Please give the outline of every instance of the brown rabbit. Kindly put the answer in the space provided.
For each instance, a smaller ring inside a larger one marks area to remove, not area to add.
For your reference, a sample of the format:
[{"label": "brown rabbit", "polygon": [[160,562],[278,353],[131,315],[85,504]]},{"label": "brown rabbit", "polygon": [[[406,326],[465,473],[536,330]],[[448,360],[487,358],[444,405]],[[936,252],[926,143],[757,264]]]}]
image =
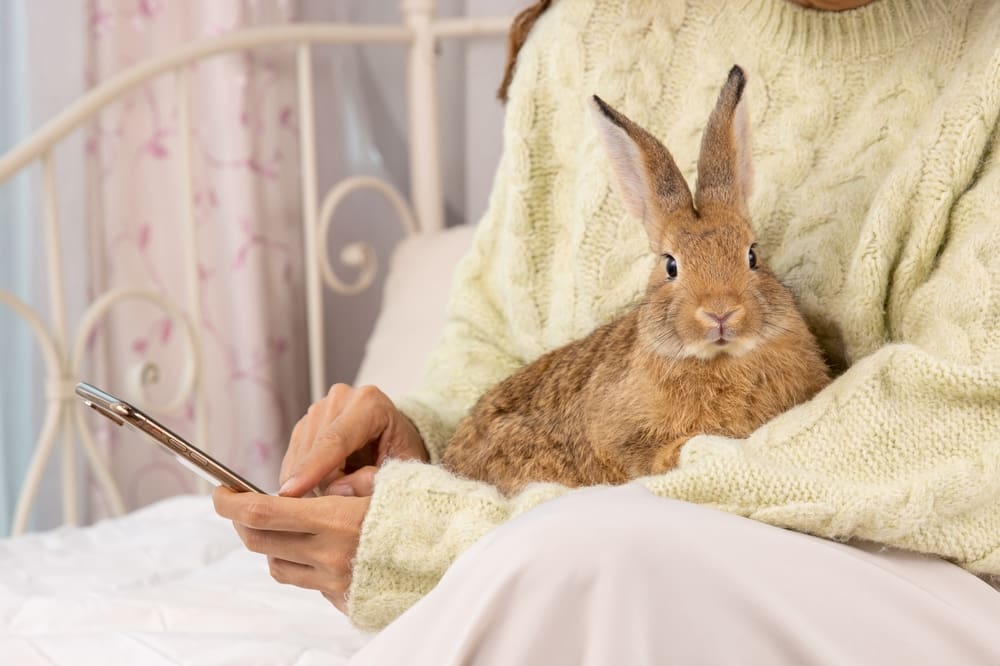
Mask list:
[{"label": "brown rabbit", "polygon": [[644,225],[656,263],[642,301],[623,316],[583,338],[540,357],[487,392],[458,427],[444,454],[443,464],[460,475],[489,482],[508,494],[536,480],[575,486],[620,482],[665,470],[677,465],[680,449],[689,438],[703,432],[743,438],[770,419],[814,395],[829,382],[828,369],[789,292],[763,264],[757,254],[746,205],[751,183],[743,70],[733,66],[703,135],[694,200],[669,151],[653,136],[595,96],[593,109],[627,210]]}]

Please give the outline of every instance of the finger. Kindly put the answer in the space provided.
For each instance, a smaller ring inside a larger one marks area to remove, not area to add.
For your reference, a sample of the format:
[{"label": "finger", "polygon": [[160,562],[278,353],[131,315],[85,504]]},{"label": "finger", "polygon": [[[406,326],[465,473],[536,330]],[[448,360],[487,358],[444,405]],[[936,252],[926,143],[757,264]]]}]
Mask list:
[{"label": "finger", "polygon": [[381,465],[387,458],[404,459],[417,457],[415,452],[410,452],[405,449],[404,443],[410,439],[404,431],[409,430],[415,433],[415,428],[405,415],[399,414],[399,418],[393,420],[389,423],[383,436],[385,445],[378,447],[376,459],[370,464]]},{"label": "finger", "polygon": [[316,510],[309,500],[279,497],[248,492],[238,493],[219,486],[213,493],[213,503],[218,514],[237,523],[258,529],[315,534],[321,525],[315,516]]},{"label": "finger", "polygon": [[268,557],[269,572],[272,578],[279,583],[293,585],[309,589],[318,589],[319,577],[314,567],[296,562],[273,557]]},{"label": "finger", "polygon": [[375,387],[363,387],[355,391],[354,396],[342,411],[339,417],[319,433],[313,446],[292,474],[281,487],[279,494],[287,496],[300,496],[319,485],[320,481],[333,475],[338,470],[342,471],[349,455],[366,445],[370,441],[379,437],[386,426],[388,416],[386,408],[387,400]]},{"label": "finger", "polygon": [[309,451],[314,444],[317,432],[335,419],[348,401],[354,390],[350,385],[339,383],[331,386],[328,394],[311,405],[305,414],[296,425],[290,438],[288,449],[283,459],[279,477],[279,482],[283,484],[301,460]]},{"label": "finger", "polygon": [[315,566],[317,562],[311,555],[315,539],[314,535],[295,532],[288,532],[254,529],[234,521],[234,526],[241,540],[249,551],[289,561],[311,566]]},{"label": "finger", "polygon": [[331,603],[343,613],[347,613],[347,605],[345,601],[347,594],[347,588],[351,583],[350,578],[345,578],[325,575],[313,567],[272,557],[268,557],[267,564],[271,577],[275,580],[286,585],[293,585],[310,590],[318,590]]},{"label": "finger", "polygon": [[317,491],[321,496],[330,494],[326,491],[334,482],[367,466],[375,465],[376,453],[378,442],[370,442],[353,453],[346,459],[343,469],[336,469],[325,476],[321,480],[317,485]]},{"label": "finger", "polygon": [[283,457],[279,473],[279,483],[283,483],[290,476],[291,470],[297,463],[299,458],[305,424],[305,416],[297,422],[292,431],[286,451]]},{"label": "finger", "polygon": [[299,587],[320,591],[326,598],[337,606],[335,599],[344,599],[347,588],[350,582],[349,578],[328,575],[310,566],[277,558],[268,558],[269,573],[278,583],[295,585]]},{"label": "finger", "polygon": [[378,468],[374,466],[366,466],[352,473],[338,479],[327,487],[326,494],[333,495],[365,497],[373,494],[374,481]]},{"label": "finger", "polygon": [[325,412],[327,398],[326,397],[310,405],[306,413],[293,431],[289,444],[289,449],[283,461],[282,472],[286,479],[308,452],[313,444],[317,430],[321,427],[323,419],[316,417],[320,411]]}]

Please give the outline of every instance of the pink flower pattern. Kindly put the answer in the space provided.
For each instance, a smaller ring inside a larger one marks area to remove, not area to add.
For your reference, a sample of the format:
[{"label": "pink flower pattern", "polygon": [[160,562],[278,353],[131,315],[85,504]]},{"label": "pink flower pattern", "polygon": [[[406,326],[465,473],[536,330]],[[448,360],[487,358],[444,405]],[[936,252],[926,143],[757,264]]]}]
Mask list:
[{"label": "pink flower pattern", "polygon": [[[180,137],[174,77],[166,74],[101,112],[83,139],[94,203],[85,217],[92,235],[91,261],[95,268],[89,292],[94,296],[116,287],[140,287],[158,291],[180,304],[187,317],[194,316],[189,301],[184,203],[181,199],[180,141],[189,140],[193,163],[193,211],[197,243],[196,270],[200,337],[201,379],[205,388],[208,441],[195,442],[261,486],[273,488],[290,429],[308,403],[297,138],[293,52],[279,47],[214,57],[190,67],[192,136]],[[87,81],[93,85],[146,58],[155,57],[186,41],[255,25],[284,22],[294,18],[290,0],[263,3],[247,0],[178,3],[159,0],[89,0]],[[194,438],[195,401],[187,398],[178,413],[166,414],[156,409],[174,396],[182,380],[184,334],[179,323],[149,304],[130,302],[116,305],[89,338],[89,377],[130,398],[128,376],[143,361],[158,365],[159,380],[148,388],[148,409],[182,434]],[[196,478],[135,435],[92,422],[130,509],[195,487]],[[104,512],[95,489],[92,518]]]}]

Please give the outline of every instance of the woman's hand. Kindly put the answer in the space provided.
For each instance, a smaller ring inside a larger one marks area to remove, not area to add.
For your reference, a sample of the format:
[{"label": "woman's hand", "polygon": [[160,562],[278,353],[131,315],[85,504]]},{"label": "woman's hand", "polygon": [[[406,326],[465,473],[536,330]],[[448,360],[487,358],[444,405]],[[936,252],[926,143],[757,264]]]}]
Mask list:
[{"label": "woman's hand", "polygon": [[386,457],[427,461],[429,457],[421,437],[413,425],[382,392],[372,386],[354,388],[345,384],[336,384],[326,396],[312,405],[293,430],[280,472],[281,496],[300,497],[318,487],[322,494],[355,495],[353,477],[359,467],[381,464]]},{"label": "woman's hand", "polygon": [[238,493],[224,487],[217,488],[213,495],[215,509],[221,516],[231,519],[243,543],[251,551],[267,555],[271,575],[277,582],[320,591],[338,609],[346,613],[345,596],[351,581],[351,563],[357,550],[362,522],[369,507],[375,468],[370,466],[355,473],[350,480],[354,497],[336,497],[286,498],[247,492]]},{"label": "woman's hand", "polygon": [[[429,456],[417,430],[383,393],[373,387],[354,388],[340,383],[332,387],[328,395],[312,405],[293,430],[289,447],[282,464],[280,497],[237,492],[220,486],[213,494],[216,512],[231,520],[247,549],[267,556],[272,577],[279,582],[319,591],[340,610],[346,613],[345,596],[352,577],[351,564],[358,546],[361,527],[370,504],[377,464],[389,457],[428,460]],[[302,496],[318,487],[327,496],[302,498]]]}]

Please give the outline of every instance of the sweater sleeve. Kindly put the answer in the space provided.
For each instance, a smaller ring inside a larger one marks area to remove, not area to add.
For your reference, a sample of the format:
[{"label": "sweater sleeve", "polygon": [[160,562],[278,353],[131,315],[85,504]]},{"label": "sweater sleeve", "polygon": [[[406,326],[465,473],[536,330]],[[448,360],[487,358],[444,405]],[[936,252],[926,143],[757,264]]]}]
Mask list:
[{"label": "sweater sleeve", "polygon": [[[769,422],[745,441],[702,435],[686,444],[677,470],[638,481],[658,495],[703,504],[782,527],[835,539],[858,538],[945,557],[978,574],[1000,574],[1000,344],[1000,234],[995,202],[1000,200],[1000,160],[995,149],[981,163],[976,181],[954,204],[934,268],[906,304],[887,313],[897,338],[856,363],[815,398]],[[375,629],[385,625],[433,588],[453,560],[483,534],[531,507],[570,490],[541,483],[508,500],[483,484],[456,479],[440,468],[412,463],[389,463],[378,473],[371,507],[363,527],[349,598],[350,617],[362,628]],[[488,347],[477,341],[468,354]]]}]

